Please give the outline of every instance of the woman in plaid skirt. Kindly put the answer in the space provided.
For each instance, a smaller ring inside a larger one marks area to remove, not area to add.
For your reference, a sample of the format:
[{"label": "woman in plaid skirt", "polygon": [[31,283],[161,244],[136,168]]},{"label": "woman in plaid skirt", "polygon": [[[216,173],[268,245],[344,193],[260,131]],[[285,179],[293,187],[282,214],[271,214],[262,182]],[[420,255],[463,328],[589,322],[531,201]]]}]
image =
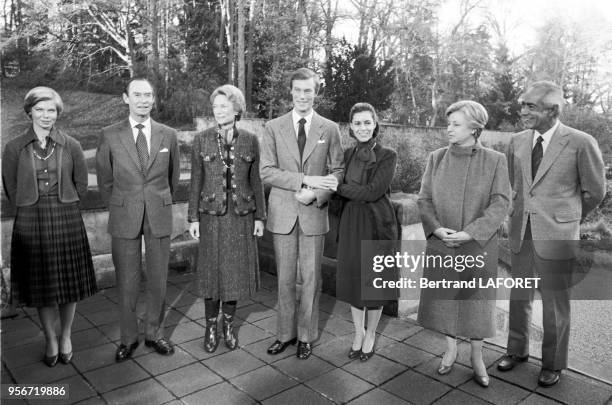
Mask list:
[{"label": "woman in plaid skirt", "polygon": [[[32,126],[21,135],[8,142],[4,150],[2,162],[2,176],[4,189],[10,203],[17,207],[11,242],[11,298],[13,302],[37,308],[46,339],[45,365],[52,367],[59,361],[68,365],[72,357],[71,329],[77,302],[94,294],[97,290],[95,275],[87,236],[79,208],[79,200],[87,190],[87,169],[83,152],[78,141],[54,127],[54,123],[63,109],[62,99],[54,90],[46,87],[36,87],[28,92],[24,101],[24,110],[32,121]],[[59,341],[56,334],[57,306],[61,323],[61,331]]]}]

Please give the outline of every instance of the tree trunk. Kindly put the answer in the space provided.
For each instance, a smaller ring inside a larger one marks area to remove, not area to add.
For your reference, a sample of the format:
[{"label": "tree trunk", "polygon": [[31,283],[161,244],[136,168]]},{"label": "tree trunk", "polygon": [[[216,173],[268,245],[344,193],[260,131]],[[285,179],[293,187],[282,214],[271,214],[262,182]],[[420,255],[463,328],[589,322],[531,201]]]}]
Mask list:
[{"label": "tree trunk", "polygon": [[245,91],[245,23],[244,6],[245,0],[237,0],[236,9],[237,7],[237,50],[236,54],[237,60],[237,86],[244,95]]}]

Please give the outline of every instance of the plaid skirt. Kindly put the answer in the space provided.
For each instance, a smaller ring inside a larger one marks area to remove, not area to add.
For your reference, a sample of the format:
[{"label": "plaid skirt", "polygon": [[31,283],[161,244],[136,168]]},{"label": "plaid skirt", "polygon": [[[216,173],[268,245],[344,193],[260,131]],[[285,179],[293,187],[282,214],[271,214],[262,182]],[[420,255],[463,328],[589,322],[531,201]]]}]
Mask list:
[{"label": "plaid skirt", "polygon": [[51,306],[79,301],[96,293],[97,289],[95,274],[88,239],[79,208],[77,203],[61,203],[56,195],[51,196],[41,196],[35,205],[18,208],[13,228],[11,244],[11,303],[35,307]]}]

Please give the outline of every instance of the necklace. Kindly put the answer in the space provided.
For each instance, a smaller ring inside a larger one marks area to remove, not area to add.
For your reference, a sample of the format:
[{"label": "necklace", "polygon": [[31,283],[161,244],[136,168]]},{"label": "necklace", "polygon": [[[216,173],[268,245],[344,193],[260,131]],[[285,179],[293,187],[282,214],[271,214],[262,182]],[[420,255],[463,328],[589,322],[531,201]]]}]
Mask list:
[{"label": "necklace", "polygon": [[45,161],[51,157],[51,156],[54,152],[55,146],[55,142],[53,142],[51,151],[45,156],[43,157],[38,154],[35,149],[32,149],[33,155],[40,160]]},{"label": "necklace", "polygon": [[233,159],[234,159],[233,152],[232,152],[234,148],[235,147],[231,146],[228,160],[226,160],[222,151],[221,140],[221,135],[219,131],[217,131],[217,143],[219,156],[224,167],[229,170],[231,166]]}]

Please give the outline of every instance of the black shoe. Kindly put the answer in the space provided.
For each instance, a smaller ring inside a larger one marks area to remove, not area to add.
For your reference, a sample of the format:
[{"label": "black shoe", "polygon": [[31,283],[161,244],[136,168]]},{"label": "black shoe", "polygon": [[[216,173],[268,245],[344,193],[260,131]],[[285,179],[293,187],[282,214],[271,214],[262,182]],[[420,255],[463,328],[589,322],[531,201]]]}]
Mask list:
[{"label": "black shoe", "polygon": [[375,352],[373,348],[372,351],[368,353],[362,351],[359,358],[360,358],[360,361],[364,362],[368,360],[373,356]]},{"label": "black shoe", "polygon": [[215,352],[218,346],[219,342],[217,334],[217,316],[206,320],[206,327],[204,341],[204,348],[206,352],[211,353]]},{"label": "black shoe", "polygon": [[549,387],[554,385],[558,383],[560,379],[561,370],[550,370],[542,369],[539,376],[538,381],[538,385],[545,387]]},{"label": "black shoe", "polygon": [[53,356],[49,356],[45,355],[43,359],[43,362],[49,367],[55,367],[58,361],[58,359],[59,355],[57,354]]},{"label": "black shoe", "polygon": [[59,353],[59,358],[60,362],[67,365],[68,364],[71,362],[73,356],[73,352],[72,351],[69,353]]},{"label": "black shoe", "polygon": [[296,355],[298,358],[304,360],[309,358],[312,353],[312,348],[310,344],[306,342],[298,341],[298,345]]},{"label": "black shoe", "polygon": [[137,347],[138,347],[139,343],[140,342],[136,341],[128,346],[124,344],[121,344],[118,349],[116,353],[116,357],[115,358],[116,362],[122,362],[130,358]]},{"label": "black shoe", "polygon": [[519,363],[527,361],[529,356],[523,356],[525,357],[514,355],[510,355],[506,354],[508,355],[504,355],[497,365],[497,369],[500,371],[507,371],[511,370]]},{"label": "black shoe", "polygon": [[271,355],[276,355],[282,353],[289,345],[293,345],[297,343],[297,338],[294,338],[286,342],[281,342],[280,340],[276,340],[267,350],[267,353]]},{"label": "black shoe", "polygon": [[479,385],[485,388],[486,388],[489,386],[490,380],[489,376],[485,375],[486,376],[480,376],[474,373],[473,378],[474,381]]},{"label": "black shoe", "polygon": [[231,350],[237,349],[238,344],[238,340],[234,332],[233,323],[233,315],[229,315],[223,314],[223,332],[225,341],[225,345]]},{"label": "black shoe", "polygon": [[166,356],[174,354],[174,349],[171,343],[168,339],[162,337],[157,340],[153,341],[154,340],[145,340],[145,346],[154,348],[156,352],[162,355],[166,355]]},{"label": "black shoe", "polygon": [[359,357],[360,357],[361,353],[361,349],[355,350],[354,350],[351,348],[348,353],[348,358],[351,359],[355,359]]}]

